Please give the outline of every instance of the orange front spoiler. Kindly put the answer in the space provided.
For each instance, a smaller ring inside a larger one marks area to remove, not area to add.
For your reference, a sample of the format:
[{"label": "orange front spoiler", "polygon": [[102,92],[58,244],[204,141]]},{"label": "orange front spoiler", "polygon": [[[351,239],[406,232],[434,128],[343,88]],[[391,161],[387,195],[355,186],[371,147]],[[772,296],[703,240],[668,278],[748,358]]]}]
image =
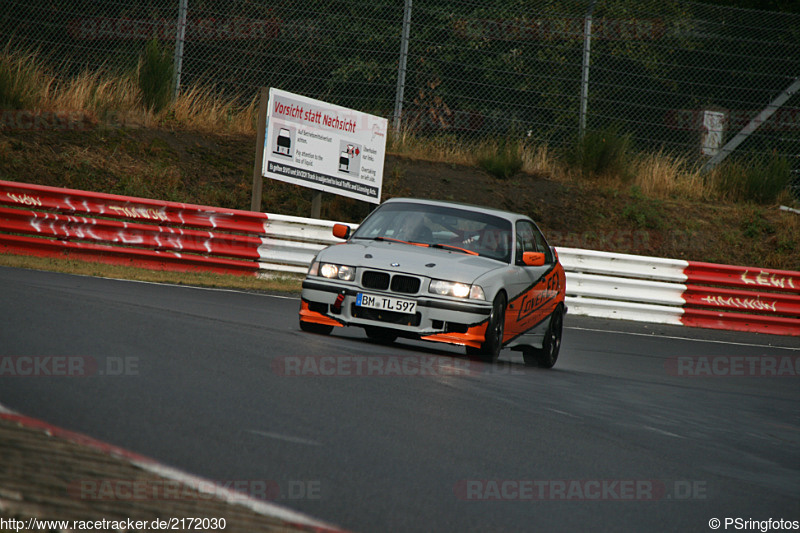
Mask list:
[{"label": "orange front spoiler", "polygon": [[422,340],[441,342],[475,348],[480,348],[485,340],[485,336],[487,325],[487,321],[469,328],[466,333],[462,333],[452,332],[435,334],[421,337]]},{"label": "orange front spoiler", "polygon": [[307,302],[301,300],[301,308],[299,314],[300,320],[305,322],[340,327],[344,327],[344,325],[338,321],[320,313],[310,310]]}]

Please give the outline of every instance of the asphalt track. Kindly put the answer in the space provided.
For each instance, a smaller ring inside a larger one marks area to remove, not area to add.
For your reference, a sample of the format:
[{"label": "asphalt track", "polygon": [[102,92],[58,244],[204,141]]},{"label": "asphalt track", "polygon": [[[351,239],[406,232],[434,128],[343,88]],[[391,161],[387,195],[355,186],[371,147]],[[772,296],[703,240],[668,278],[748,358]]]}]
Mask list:
[{"label": "asphalt track", "polygon": [[[503,351],[499,364],[490,366],[466,359],[450,347],[407,341],[385,346],[368,342],[360,330],[347,330],[328,337],[301,333],[297,326],[298,299],[293,297],[179,287],[0,268],[0,361],[6,361],[5,374],[0,377],[0,404],[27,415],[115,444],[195,474],[225,483],[269,480],[281,488],[278,503],[355,531],[708,531],[711,518],[747,520],[800,520],[800,378],[796,374],[800,342],[792,338],[568,317],[560,360],[552,371],[523,367],[518,352]],[[84,377],[47,376],[61,371],[54,358],[78,358]],[[730,376],[765,371],[764,361],[775,363],[781,377]],[[7,374],[31,369],[21,364],[25,356],[41,363],[34,376]]]}]

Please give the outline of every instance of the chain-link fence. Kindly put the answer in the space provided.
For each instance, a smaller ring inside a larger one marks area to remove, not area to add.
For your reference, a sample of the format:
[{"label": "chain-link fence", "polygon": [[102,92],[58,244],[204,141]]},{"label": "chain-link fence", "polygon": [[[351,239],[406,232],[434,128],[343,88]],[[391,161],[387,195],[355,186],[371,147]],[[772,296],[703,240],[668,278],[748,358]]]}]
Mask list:
[{"label": "chain-link fence", "polygon": [[[640,149],[664,149],[710,159],[733,148],[747,155],[781,154],[800,167],[800,15],[728,8],[676,0],[523,0],[403,2],[396,0],[285,0],[278,2],[247,0],[6,0],[0,18],[0,38],[15,48],[39,50],[64,77],[86,69],[133,69],[148,39],[157,37],[175,52],[181,87],[201,83],[249,101],[261,86],[275,87],[390,118],[419,134],[450,134],[459,140],[511,134],[558,146],[572,142],[584,131],[601,131],[612,127],[629,134]],[[178,38],[184,20],[183,40]]]}]

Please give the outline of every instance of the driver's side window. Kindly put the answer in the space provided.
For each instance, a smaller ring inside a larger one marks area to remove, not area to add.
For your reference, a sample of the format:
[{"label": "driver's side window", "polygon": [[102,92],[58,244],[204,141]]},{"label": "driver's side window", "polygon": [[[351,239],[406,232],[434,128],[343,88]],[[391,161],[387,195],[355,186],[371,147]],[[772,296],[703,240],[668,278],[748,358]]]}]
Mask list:
[{"label": "driver's side window", "polygon": [[552,254],[543,236],[536,226],[529,221],[522,221],[516,222],[516,240],[515,261],[517,265],[523,265],[523,252],[539,252],[545,254],[545,263],[553,263]]},{"label": "driver's side window", "polygon": [[518,221],[516,224],[516,240],[515,261],[517,265],[523,265],[523,252],[536,251],[534,243],[532,225],[526,221]]}]

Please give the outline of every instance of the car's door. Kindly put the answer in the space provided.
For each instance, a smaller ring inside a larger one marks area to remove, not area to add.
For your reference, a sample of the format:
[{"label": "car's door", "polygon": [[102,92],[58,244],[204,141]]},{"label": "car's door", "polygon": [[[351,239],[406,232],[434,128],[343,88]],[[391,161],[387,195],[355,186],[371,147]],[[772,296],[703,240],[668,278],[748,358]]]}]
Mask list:
[{"label": "car's door", "polygon": [[[514,283],[513,296],[510,292],[510,299],[506,317],[506,339],[518,336],[542,321],[552,310],[552,305],[548,305],[552,291],[553,276],[555,263],[555,256],[538,228],[531,220],[518,220],[515,225],[515,242],[513,264],[512,268]],[[544,254],[544,264],[537,266],[526,265],[523,261],[523,252],[538,252]]]}]

